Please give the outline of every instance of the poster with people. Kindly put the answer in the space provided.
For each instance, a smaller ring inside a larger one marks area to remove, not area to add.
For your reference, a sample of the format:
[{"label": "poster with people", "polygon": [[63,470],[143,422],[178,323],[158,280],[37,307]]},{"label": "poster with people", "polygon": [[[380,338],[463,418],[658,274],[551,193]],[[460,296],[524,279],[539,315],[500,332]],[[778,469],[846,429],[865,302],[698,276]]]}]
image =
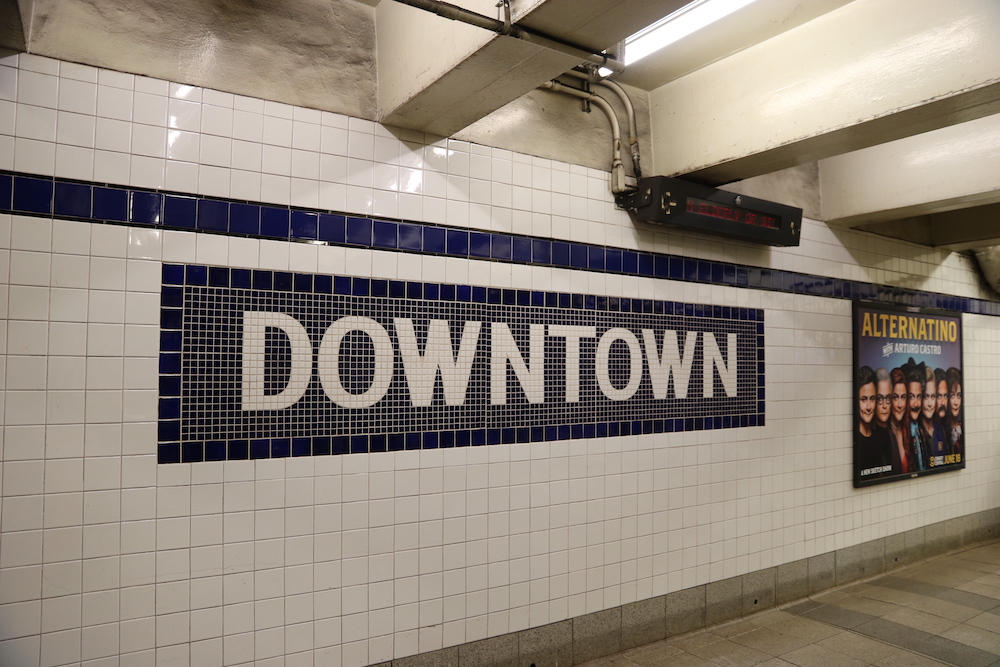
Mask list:
[{"label": "poster with people", "polygon": [[964,468],[966,463],[963,391],[962,334],[961,314],[951,311],[856,302],[854,306],[854,406],[853,449],[854,487],[860,487]]}]

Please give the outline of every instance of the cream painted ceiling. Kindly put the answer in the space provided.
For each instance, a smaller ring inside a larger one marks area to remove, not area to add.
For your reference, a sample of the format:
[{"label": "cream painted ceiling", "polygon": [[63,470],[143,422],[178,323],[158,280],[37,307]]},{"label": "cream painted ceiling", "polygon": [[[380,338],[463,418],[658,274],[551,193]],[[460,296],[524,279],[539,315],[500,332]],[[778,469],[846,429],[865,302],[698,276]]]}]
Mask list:
[{"label": "cream painted ceiling", "polygon": [[[813,215],[844,226],[861,227],[927,244],[962,249],[1000,242],[1000,1],[950,0],[945,11],[937,0],[758,0],[746,8],[630,67],[614,79],[628,86],[639,109],[645,173],[683,176],[717,185],[795,167],[812,169],[819,205]],[[560,126],[575,130],[579,106],[536,89],[579,63],[569,56],[443,18],[387,0],[0,0],[0,47],[331,111],[442,136],[457,136],[520,149],[583,164],[605,159],[603,147],[591,155],[557,133]],[[684,0],[512,0],[512,17],[518,25],[597,52],[610,48],[629,35],[684,4]],[[496,18],[495,0],[457,0],[465,8]],[[567,120],[538,122],[555,107]]]}]

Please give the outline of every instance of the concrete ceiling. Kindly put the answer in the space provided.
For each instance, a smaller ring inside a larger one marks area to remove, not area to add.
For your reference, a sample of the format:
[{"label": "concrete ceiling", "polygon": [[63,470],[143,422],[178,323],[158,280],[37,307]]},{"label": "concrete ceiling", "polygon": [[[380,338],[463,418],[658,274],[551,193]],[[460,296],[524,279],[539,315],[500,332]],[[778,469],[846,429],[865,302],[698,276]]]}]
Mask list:
[{"label": "concrete ceiling", "polygon": [[[945,13],[937,0],[758,0],[737,13],[645,59],[614,78],[632,89],[649,118],[642,118],[645,173],[677,175],[713,184],[726,183],[812,164],[820,217],[836,225],[862,228],[931,245],[961,249],[1000,240],[1000,114],[1000,3],[995,0],[951,0]],[[488,136],[512,136],[537,107],[535,88],[580,63],[576,58],[387,0],[30,0],[0,0],[0,47],[333,111],[445,137],[489,127]],[[518,25],[594,52],[609,49],[634,32],[685,4],[685,0],[512,0],[512,19]],[[497,18],[495,0],[458,0],[458,6]],[[571,143],[561,137],[565,161],[576,161]]]}]

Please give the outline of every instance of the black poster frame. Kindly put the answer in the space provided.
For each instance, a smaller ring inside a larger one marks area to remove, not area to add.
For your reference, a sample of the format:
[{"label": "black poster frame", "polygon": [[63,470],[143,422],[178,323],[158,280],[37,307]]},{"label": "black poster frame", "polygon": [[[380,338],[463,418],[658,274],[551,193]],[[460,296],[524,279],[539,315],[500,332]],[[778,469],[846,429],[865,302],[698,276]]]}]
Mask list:
[{"label": "black poster frame", "polygon": [[[965,469],[967,460],[966,452],[964,356],[962,312],[853,300],[852,429],[852,452],[853,484],[857,488]],[[927,400],[928,369],[934,374],[934,405]],[[879,380],[880,370],[889,376],[887,393],[885,380]],[[916,383],[918,377],[924,378],[919,392]],[[942,376],[945,387],[943,400],[941,390]],[[884,422],[886,406],[890,412]],[[904,391],[899,391],[902,376]],[[901,410],[900,395],[905,403]],[[954,409],[957,395],[957,416]]]}]

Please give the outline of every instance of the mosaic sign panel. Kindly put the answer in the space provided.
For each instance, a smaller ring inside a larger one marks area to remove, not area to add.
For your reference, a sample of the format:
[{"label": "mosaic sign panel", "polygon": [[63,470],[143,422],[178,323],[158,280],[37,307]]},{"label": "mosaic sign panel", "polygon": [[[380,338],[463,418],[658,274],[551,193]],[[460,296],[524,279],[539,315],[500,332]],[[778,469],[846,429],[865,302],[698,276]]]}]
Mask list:
[{"label": "mosaic sign panel", "polygon": [[163,463],[392,451],[755,426],[764,425],[763,314],[762,310],[589,295],[190,265],[163,265],[158,459]]},{"label": "mosaic sign panel", "polygon": [[858,487],[964,468],[966,464],[963,391],[962,322],[960,313],[934,309],[856,302],[854,306],[855,370],[854,486]]}]

